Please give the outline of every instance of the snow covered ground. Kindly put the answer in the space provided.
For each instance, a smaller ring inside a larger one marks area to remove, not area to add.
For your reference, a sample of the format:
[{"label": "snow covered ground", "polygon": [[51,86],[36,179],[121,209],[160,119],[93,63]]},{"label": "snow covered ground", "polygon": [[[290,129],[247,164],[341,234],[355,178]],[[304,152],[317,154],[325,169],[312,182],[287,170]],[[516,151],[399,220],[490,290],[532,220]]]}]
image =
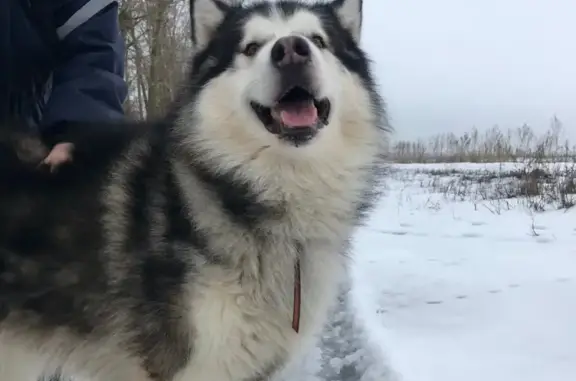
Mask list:
[{"label": "snow covered ground", "polygon": [[[360,316],[368,327],[369,339],[379,347],[392,370],[404,381],[576,381],[576,208],[535,213],[529,211],[518,201],[511,207],[495,210],[493,202],[452,201],[424,186],[427,174],[410,175],[411,171],[421,170],[423,165],[394,166],[400,170],[387,185],[388,189],[366,226],[356,236],[352,295]],[[435,164],[430,169],[458,168],[458,165]],[[487,166],[477,165],[465,168],[483,170]]]}]

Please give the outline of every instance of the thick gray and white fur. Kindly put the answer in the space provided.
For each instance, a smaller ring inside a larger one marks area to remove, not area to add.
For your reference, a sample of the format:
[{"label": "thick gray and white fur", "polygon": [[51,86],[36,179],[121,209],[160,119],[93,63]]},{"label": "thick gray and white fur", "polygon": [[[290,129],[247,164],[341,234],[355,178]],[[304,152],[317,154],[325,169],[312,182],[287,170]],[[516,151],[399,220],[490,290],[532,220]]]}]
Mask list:
[{"label": "thick gray and white fur", "polygon": [[[388,130],[383,103],[374,84],[369,61],[361,48],[362,0],[344,0],[313,4],[292,2],[235,4],[214,0],[194,0],[194,33],[196,45],[189,76],[173,106],[161,120],[78,127],[67,137],[75,143],[74,162],[49,175],[26,162],[21,151],[10,161],[8,157],[25,145],[19,136],[0,137],[0,158],[2,163],[0,186],[0,381],[30,381],[60,369],[64,374],[99,381],[267,381],[312,341],[323,325],[350,259],[350,239],[377,196],[380,163]],[[301,265],[302,308],[299,333],[292,329],[295,265],[298,258]],[[307,119],[310,125],[293,125]]]}]

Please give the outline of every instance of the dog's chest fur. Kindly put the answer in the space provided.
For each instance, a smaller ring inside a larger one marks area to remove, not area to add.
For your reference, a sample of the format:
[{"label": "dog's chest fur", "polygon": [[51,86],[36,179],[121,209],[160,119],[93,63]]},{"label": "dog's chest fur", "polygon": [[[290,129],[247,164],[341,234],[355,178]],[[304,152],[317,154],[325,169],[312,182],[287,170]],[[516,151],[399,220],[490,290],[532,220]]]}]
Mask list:
[{"label": "dog's chest fur", "polygon": [[[297,178],[286,179],[270,176],[257,201],[270,206],[274,212],[269,215],[264,214],[248,228],[231,220],[219,204],[214,192],[196,178],[188,176],[180,176],[180,183],[187,189],[194,189],[194,194],[189,194],[188,200],[191,217],[200,230],[206,232],[209,250],[223,257],[223,264],[201,259],[196,265],[201,268],[193,282],[189,284],[189,317],[194,339],[191,361],[179,374],[179,380],[254,380],[265,379],[288,361],[288,354],[292,354],[312,339],[324,320],[326,312],[335,299],[337,286],[345,270],[347,240],[353,227],[357,190],[350,187],[355,181],[344,182],[350,177],[341,176],[342,181],[320,184],[316,171],[302,172],[277,171]],[[297,334],[292,328],[295,262],[300,257],[302,296],[300,330]],[[288,189],[286,184],[302,184]],[[339,178],[327,173],[326,178]],[[186,173],[181,167],[179,173]]]},{"label": "dog's chest fur", "polygon": [[[334,253],[324,250],[313,253],[317,258],[302,261],[302,312],[299,333],[292,330],[292,298],[289,294],[293,288],[292,274],[275,274],[277,283],[282,283],[276,290],[264,289],[272,286],[259,284],[253,280],[243,280],[244,284],[238,282],[232,271],[217,269],[208,270],[190,290],[191,298],[190,321],[195,333],[193,354],[190,363],[180,374],[180,380],[257,380],[261,378],[265,380],[288,361],[288,355],[298,352],[299,347],[307,343],[323,318],[323,314],[334,297],[335,286],[342,270],[342,262],[333,258]],[[272,279],[267,281],[274,284]]]}]

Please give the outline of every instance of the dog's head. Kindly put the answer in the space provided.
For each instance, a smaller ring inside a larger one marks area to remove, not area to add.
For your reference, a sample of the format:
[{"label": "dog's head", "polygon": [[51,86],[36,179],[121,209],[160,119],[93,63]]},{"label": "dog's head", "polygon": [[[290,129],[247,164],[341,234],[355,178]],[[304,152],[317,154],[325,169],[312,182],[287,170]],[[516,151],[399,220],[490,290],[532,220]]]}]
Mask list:
[{"label": "dog's head", "polygon": [[346,139],[365,140],[376,139],[376,130],[383,121],[380,100],[375,92],[367,58],[359,46],[362,16],[362,0],[336,0],[330,3],[307,4],[295,1],[261,2],[248,5],[234,4],[220,0],[195,0],[192,22],[194,34],[195,52],[191,78],[197,98],[193,103],[197,122],[206,140],[229,141],[250,151],[263,147],[299,154],[321,144],[337,149],[337,142]]}]

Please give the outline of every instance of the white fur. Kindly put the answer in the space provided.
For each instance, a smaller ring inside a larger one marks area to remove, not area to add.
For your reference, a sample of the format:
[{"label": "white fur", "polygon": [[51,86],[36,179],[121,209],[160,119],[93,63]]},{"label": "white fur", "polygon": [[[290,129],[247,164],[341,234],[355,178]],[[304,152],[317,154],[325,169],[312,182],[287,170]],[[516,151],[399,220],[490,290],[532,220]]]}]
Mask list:
[{"label": "white fur", "polygon": [[[80,343],[64,329],[55,330],[51,335],[35,336],[28,332],[11,331],[6,328],[0,336],[0,381],[37,381],[41,375],[48,376],[54,374],[58,368],[66,374],[73,374],[81,380],[121,381],[126,380],[149,380],[140,365],[140,359],[128,356],[125,351],[119,349],[121,337],[110,337],[105,341]],[[72,348],[69,343],[75,343]]]},{"label": "white fur", "polygon": [[338,14],[344,27],[348,29],[352,35],[353,38],[358,42],[360,41],[362,24],[362,17],[361,0],[346,0],[342,5],[337,11]]},{"label": "white fur", "polygon": [[[216,3],[211,0],[205,1],[201,1],[189,0],[194,1],[195,7],[194,14],[195,20],[195,28],[194,32],[196,40],[196,49],[201,49],[210,39],[215,30],[215,27],[222,21],[223,14],[219,9]],[[220,1],[226,5],[227,1]]]}]

